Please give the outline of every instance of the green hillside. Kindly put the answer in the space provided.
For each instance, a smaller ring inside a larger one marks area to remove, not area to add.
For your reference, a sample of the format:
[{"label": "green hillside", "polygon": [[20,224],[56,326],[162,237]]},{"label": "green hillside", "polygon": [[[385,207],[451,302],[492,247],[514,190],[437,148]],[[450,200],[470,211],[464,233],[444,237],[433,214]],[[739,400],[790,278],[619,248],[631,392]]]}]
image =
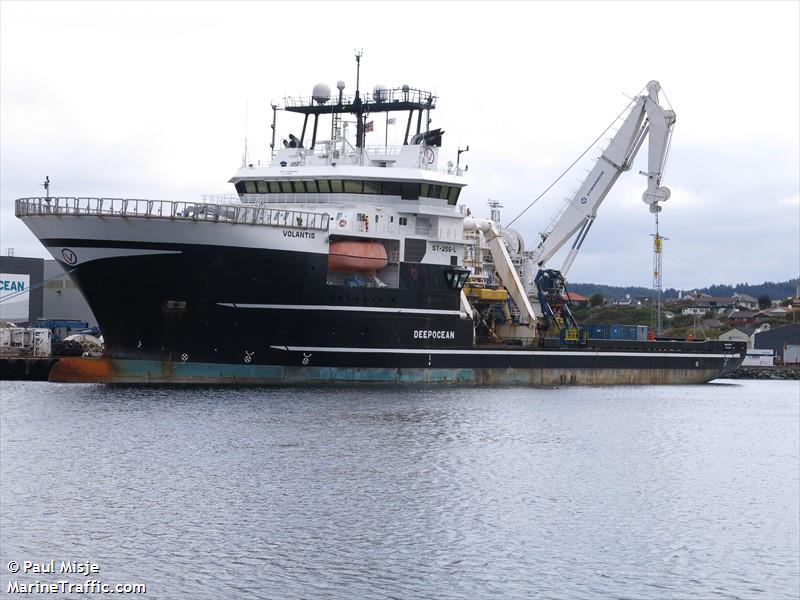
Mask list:
[{"label": "green hillside", "polygon": [[[707,287],[682,290],[683,292],[696,291],[714,296],[730,296],[737,292],[757,298],[765,294],[773,300],[784,299],[795,295],[798,279],[792,279],[781,282],[766,282],[759,284],[739,283],[734,285],[720,284],[714,284]],[[653,290],[649,288],[634,286],[613,286],[589,283],[568,283],[568,290],[588,297],[598,292],[606,299],[623,299],[627,294],[634,298],[652,298]],[[668,288],[661,293],[664,299],[677,298],[679,290]]]}]

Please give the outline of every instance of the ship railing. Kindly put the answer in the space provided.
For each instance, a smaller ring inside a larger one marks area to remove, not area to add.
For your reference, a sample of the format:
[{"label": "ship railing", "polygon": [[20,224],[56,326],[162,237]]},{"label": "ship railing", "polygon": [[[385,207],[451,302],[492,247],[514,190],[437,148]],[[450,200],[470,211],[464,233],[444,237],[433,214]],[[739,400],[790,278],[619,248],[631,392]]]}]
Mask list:
[{"label": "ship railing", "polygon": [[[387,160],[386,167],[391,167],[396,160],[403,153],[404,145],[372,145],[363,147],[362,151],[350,146],[346,149],[340,149],[338,145],[334,147],[328,142],[318,143],[316,148],[299,148],[279,149],[276,153],[272,165],[281,164],[282,166],[325,165],[334,162],[340,165],[369,165],[371,160]],[[427,164],[420,168],[428,168]]]},{"label": "ship railing", "polygon": [[[380,91],[380,103],[387,103],[400,102],[405,103],[409,102],[419,104],[426,104],[430,102],[432,108],[435,106],[436,97],[428,91],[410,87],[404,88],[385,88]],[[315,106],[314,97],[301,96],[284,97],[284,108]],[[341,99],[341,103],[346,105],[351,104],[356,100],[354,95],[344,94]],[[361,96],[362,102],[367,105],[378,103],[376,99],[368,96]],[[330,101],[329,107],[333,108],[337,107],[338,97],[334,96]],[[324,110],[321,114],[325,114]]]},{"label": "ship railing", "polygon": [[[362,166],[379,166],[385,168],[415,168],[425,171],[460,177],[464,175],[465,170],[454,166],[440,167],[437,160],[429,164],[424,158],[425,146],[391,145],[371,145],[358,149],[348,145],[350,149],[342,150],[330,146],[330,142],[322,142],[315,148],[285,148],[277,150],[271,162],[271,166],[294,167],[317,165],[328,165],[332,164]],[[417,148],[416,156],[413,152],[400,162],[405,148]]]},{"label": "ship railing", "polygon": [[213,204],[202,202],[193,202],[158,200],[83,197],[17,198],[15,205],[15,213],[17,217],[52,215],[154,218],[273,226],[303,229],[328,230],[330,222],[330,214],[307,211],[270,208],[257,204],[250,206],[239,204]]},{"label": "ship railing", "polygon": [[[329,142],[318,142],[316,148],[308,148],[296,149],[293,153],[291,149],[288,158],[294,158],[301,160],[312,157],[336,160],[341,164],[348,163],[356,163],[360,162],[359,152],[354,148],[342,152],[338,146],[334,148]],[[388,145],[367,145],[362,148],[366,159],[382,156],[398,156],[402,153],[405,146],[396,144]]]},{"label": "ship railing", "polygon": [[[332,204],[347,205],[351,204],[358,205],[369,204],[391,205],[397,203],[397,197],[386,196],[379,194],[366,194],[342,193],[286,193],[242,194],[240,202],[246,205],[257,204]],[[216,202],[216,196],[210,195],[203,195],[203,201]]]},{"label": "ship railing", "polygon": [[202,194],[202,203],[207,204],[218,204],[222,205],[241,204],[241,197],[237,194]]},{"label": "ship railing", "polygon": [[369,157],[375,158],[378,156],[394,156],[402,153],[404,146],[402,145],[368,145],[363,147],[365,152]]},{"label": "ship railing", "polygon": [[[240,196],[234,195],[202,195],[203,203],[222,204],[241,203],[245,205],[262,204],[323,204],[346,205],[377,205],[390,207],[396,206],[401,199],[397,196],[391,196],[379,194],[360,194],[339,192],[341,193],[245,193]],[[438,215],[442,209],[451,213],[443,216],[467,216],[467,208],[463,205],[452,206],[433,198],[419,198],[420,212],[424,212],[430,207],[436,210]]]}]

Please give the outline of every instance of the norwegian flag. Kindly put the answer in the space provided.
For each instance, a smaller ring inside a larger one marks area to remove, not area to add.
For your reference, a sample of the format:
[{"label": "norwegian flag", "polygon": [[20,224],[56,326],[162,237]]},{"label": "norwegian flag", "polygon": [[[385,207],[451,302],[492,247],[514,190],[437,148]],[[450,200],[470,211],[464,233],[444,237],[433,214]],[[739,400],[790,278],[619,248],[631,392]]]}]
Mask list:
[{"label": "norwegian flag", "polygon": [[373,130],[374,124],[374,122],[372,121],[365,123],[364,131],[365,133],[374,131]]}]

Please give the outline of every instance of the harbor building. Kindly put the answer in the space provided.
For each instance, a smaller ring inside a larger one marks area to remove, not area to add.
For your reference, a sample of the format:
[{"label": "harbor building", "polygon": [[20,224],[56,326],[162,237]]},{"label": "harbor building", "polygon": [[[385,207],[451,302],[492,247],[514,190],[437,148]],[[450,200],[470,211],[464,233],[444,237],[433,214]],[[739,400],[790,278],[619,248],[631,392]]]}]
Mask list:
[{"label": "harbor building", "polygon": [[[776,328],[756,334],[754,345],[756,349],[769,349],[773,351],[779,365],[790,362],[794,364],[797,360],[798,352],[797,348],[800,346],[800,324],[795,324]],[[785,354],[788,350],[790,360],[786,360]]]},{"label": "harbor building", "polygon": [[97,327],[97,320],[80,290],[57,261],[27,257],[1,256],[0,261],[0,322],[11,322],[23,325],[41,318],[60,320],[77,320],[86,322],[91,327]]},{"label": "harbor building", "polygon": [[43,296],[41,286],[35,287],[43,281],[44,260],[40,258],[32,258],[9,256],[1,256],[0,261],[0,322],[26,323],[39,318],[43,316]]}]

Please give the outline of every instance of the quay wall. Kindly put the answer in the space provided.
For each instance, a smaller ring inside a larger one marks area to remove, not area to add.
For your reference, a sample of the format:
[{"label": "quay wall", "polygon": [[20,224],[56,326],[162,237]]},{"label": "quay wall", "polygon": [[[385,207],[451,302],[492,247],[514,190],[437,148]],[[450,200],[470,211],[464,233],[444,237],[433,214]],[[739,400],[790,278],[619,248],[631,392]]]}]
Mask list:
[{"label": "quay wall", "polygon": [[726,378],[735,379],[753,379],[776,380],[800,380],[800,367],[792,366],[749,366],[745,367],[740,367],[726,376]]}]

